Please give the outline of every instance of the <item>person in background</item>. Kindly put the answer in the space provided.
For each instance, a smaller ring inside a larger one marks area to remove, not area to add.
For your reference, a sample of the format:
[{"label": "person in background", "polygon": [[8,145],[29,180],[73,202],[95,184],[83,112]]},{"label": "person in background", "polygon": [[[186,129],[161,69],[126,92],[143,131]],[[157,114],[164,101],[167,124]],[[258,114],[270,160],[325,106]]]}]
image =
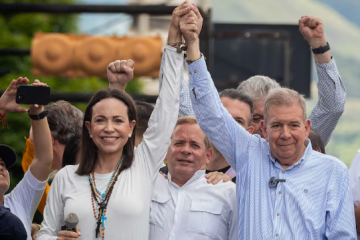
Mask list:
[{"label": "person in background", "polygon": [[313,150],[317,151],[321,153],[326,154],[324,145],[320,136],[315,130],[311,128],[309,134],[309,138],[311,142]]},{"label": "person in background", "polygon": [[[16,163],[16,155],[13,151],[5,150],[3,145],[0,150],[0,175],[3,175],[0,178],[0,204],[3,205],[21,220],[27,232],[27,239],[31,240],[31,226],[32,220],[46,186],[51,169],[53,157],[52,141],[49,127],[46,116],[47,112],[43,106],[34,105],[30,105],[28,114],[31,119],[31,123],[34,146],[34,151],[35,155],[33,160],[23,178],[10,193],[5,195],[9,188],[10,184],[10,177],[7,169]],[[28,85],[29,79],[20,77],[16,80],[13,80],[0,99],[0,114],[3,116],[10,112],[24,112],[28,110],[15,103],[15,99],[18,85]],[[47,86],[36,79],[32,85],[37,86]]]},{"label": "person in background", "polygon": [[[305,99],[298,92],[285,88],[272,89],[265,100],[264,111],[264,119],[261,123],[262,132],[265,139],[256,134],[252,135],[236,122],[229,113],[222,105],[219,96],[206,65],[204,57],[200,51],[198,41],[198,34],[180,25],[181,31],[185,40],[188,44],[186,64],[189,74],[189,91],[194,112],[198,123],[203,131],[227,160],[236,172],[237,180],[237,196],[239,223],[239,239],[356,239],[354,211],[347,167],[339,159],[314,151],[308,138],[311,122],[306,116],[306,110]],[[300,22],[313,34],[322,21],[314,18],[302,18]],[[199,17],[186,20],[188,24],[195,24]]]},{"label": "person in background", "polygon": [[146,102],[137,100],[138,101],[135,101],[136,106],[138,115],[138,120],[136,126],[135,146],[136,147],[140,144],[143,139],[143,136],[148,127],[148,123],[152,113],[154,109],[153,105],[150,104]]},{"label": "person in background", "polygon": [[[318,76],[318,101],[315,107],[312,111],[309,117],[312,123],[312,127],[320,136],[325,146],[326,146],[344,110],[346,98],[346,90],[338,71],[335,60],[331,55],[329,50],[330,48],[325,37],[323,24],[321,19],[315,18],[311,16],[303,16],[299,21],[299,31],[307,42],[314,53],[314,59],[316,64],[316,68]],[[254,106],[254,114],[251,124],[254,128],[254,134],[258,134],[263,137],[263,135],[260,124],[264,117],[264,108],[265,100],[270,90],[282,87],[276,81],[265,76],[258,75],[240,83],[237,89],[244,94],[246,94],[253,100]]]},{"label": "person in background", "polygon": [[358,240],[360,240],[360,148],[356,153],[354,158],[349,169],[350,181],[350,186],[352,191],[355,216],[357,235]]}]

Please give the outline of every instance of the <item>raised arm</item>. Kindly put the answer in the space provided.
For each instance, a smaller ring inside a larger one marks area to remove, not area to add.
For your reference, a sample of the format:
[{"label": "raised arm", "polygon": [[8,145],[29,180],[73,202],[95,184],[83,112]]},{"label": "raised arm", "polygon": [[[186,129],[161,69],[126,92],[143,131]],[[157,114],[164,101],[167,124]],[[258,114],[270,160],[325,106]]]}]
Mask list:
[{"label": "raised arm", "polygon": [[[191,100],[194,112],[197,120],[201,128],[210,139],[216,147],[229,162],[232,167],[237,170],[237,154],[246,155],[251,135],[234,120],[228,112],[222,105],[217,91],[207,69],[205,61],[199,50],[199,42],[197,28],[197,23],[198,19],[202,18],[199,11],[191,11],[189,14],[183,17],[180,22],[180,28],[188,47],[187,52],[187,57],[186,62],[190,80],[189,85]],[[236,152],[236,144],[241,147],[241,153]]]},{"label": "raised arm", "polygon": [[[52,143],[53,141],[49,127],[46,116],[39,120],[31,120],[32,129],[33,133],[33,138],[35,157],[30,166],[30,170],[33,176],[40,182],[47,181],[48,177],[50,173],[53,159],[53,154]],[[30,115],[37,115],[41,114],[44,110],[43,106],[33,105],[35,106],[30,106]],[[46,84],[39,81],[36,79],[32,85],[39,86],[46,86]]]},{"label": "raised arm", "polygon": [[[335,61],[331,56],[330,51],[326,51],[325,53],[315,54],[314,55],[318,77],[318,101],[315,107],[312,111],[309,117],[312,124],[312,128],[318,132],[325,146],[326,146],[330,139],[331,135],[335,128],[344,110],[346,95],[346,90],[338,71]],[[299,29],[301,33],[308,42],[311,48],[314,49],[327,45],[327,42],[325,38],[323,24],[321,19],[308,16],[304,16],[299,21]]]},{"label": "raised arm", "polygon": [[[180,100],[179,113],[179,117],[188,116],[194,116],[194,113],[192,109],[191,102],[187,86],[186,85],[183,72],[184,72],[183,67],[183,60],[179,62],[173,60],[169,61],[166,58],[167,54],[163,54],[162,59],[159,76],[159,92],[161,91],[163,79],[164,68],[165,64],[170,64],[174,63],[176,66],[180,65],[182,66],[181,70]],[[173,17],[171,23],[167,42],[168,42],[169,46],[173,46],[177,43],[182,43],[182,36],[179,25],[180,16],[177,11],[193,7],[195,7],[188,2],[189,1],[185,1],[178,7],[174,10]],[[167,51],[165,47],[164,52]],[[169,55],[172,56],[177,56],[175,55]],[[170,66],[173,68],[175,66]]]}]

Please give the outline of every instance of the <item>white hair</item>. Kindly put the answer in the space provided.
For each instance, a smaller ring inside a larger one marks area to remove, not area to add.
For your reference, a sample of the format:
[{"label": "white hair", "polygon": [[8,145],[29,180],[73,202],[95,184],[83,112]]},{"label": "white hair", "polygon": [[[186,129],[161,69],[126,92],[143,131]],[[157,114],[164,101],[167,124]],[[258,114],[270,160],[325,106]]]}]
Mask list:
[{"label": "white hair", "polygon": [[281,88],[280,84],[278,83],[274,80],[266,76],[258,75],[256,75],[240,83],[237,89],[239,91],[244,94],[245,94],[251,98],[252,100],[256,100],[260,99],[265,98],[271,89],[277,89]]},{"label": "white hair", "polygon": [[270,107],[275,106],[292,106],[296,104],[300,105],[303,111],[303,117],[304,123],[307,118],[306,113],[306,105],[304,96],[298,93],[298,92],[291,89],[285,88],[278,88],[270,90],[270,91],[266,99],[264,107],[264,117],[266,120],[266,116],[270,108]]}]

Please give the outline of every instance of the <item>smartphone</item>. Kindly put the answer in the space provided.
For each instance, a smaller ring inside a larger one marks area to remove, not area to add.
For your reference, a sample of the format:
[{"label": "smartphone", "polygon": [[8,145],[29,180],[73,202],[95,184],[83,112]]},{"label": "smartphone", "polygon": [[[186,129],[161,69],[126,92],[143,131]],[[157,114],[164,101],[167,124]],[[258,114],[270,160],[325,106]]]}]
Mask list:
[{"label": "smartphone", "polygon": [[27,104],[32,105],[34,104],[45,105],[49,103],[50,91],[50,87],[48,86],[43,86],[23,85],[19,85],[17,89],[16,102],[16,103],[21,104]]}]

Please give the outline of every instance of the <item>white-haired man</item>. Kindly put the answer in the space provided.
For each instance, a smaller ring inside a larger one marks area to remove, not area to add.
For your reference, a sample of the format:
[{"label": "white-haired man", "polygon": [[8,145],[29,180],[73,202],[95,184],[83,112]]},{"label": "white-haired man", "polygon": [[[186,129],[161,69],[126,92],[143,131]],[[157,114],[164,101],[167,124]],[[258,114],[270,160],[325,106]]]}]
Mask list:
[{"label": "white-haired man", "polygon": [[[299,21],[299,28],[300,32],[309,45],[313,52],[318,78],[318,95],[319,99],[316,106],[312,111],[309,117],[312,123],[312,127],[320,136],[323,142],[326,146],[344,110],[346,95],[346,90],[338,71],[335,60],[331,55],[329,50],[330,48],[325,37],[323,24],[321,19],[310,16],[303,16]],[[276,81],[265,76],[258,76],[250,77],[248,80],[241,82],[237,89],[241,92],[248,95],[253,101],[254,105],[254,112],[251,124],[254,128],[254,134],[263,135],[260,124],[264,117],[264,106],[266,97],[270,90],[281,87]]]},{"label": "white-haired man", "polygon": [[[265,140],[258,135],[252,135],[237,123],[222,105],[219,96],[206,66],[204,58],[200,52],[196,33],[180,25],[183,36],[188,45],[186,62],[190,78],[189,87],[193,109],[200,127],[236,171],[239,225],[239,239],[356,239],[354,212],[347,168],[341,161],[333,157],[314,151],[308,138],[311,124],[310,120],[306,118],[305,101],[303,97],[293,90],[282,88],[273,90],[268,94],[264,106],[264,121],[260,121]],[[186,24],[196,25],[197,18],[186,19]]]}]

